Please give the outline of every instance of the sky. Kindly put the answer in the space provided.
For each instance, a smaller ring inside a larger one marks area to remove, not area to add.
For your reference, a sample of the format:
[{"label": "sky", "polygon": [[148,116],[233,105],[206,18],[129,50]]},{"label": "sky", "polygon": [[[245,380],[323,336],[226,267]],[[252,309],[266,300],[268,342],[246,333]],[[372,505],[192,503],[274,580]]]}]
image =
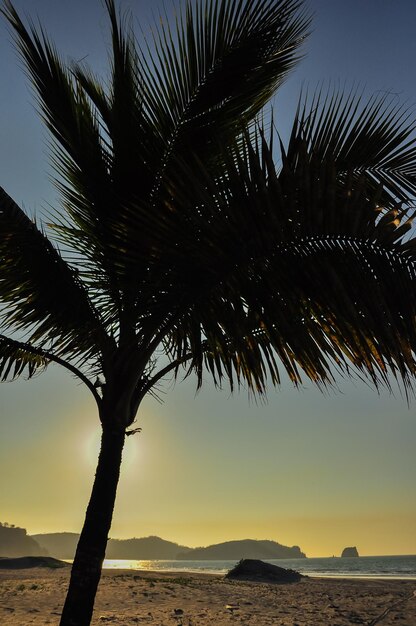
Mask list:
[{"label": "sky", "polygon": [[[308,382],[298,392],[288,383],[269,391],[267,403],[255,403],[244,390],[232,396],[227,390],[216,391],[208,379],[197,395],[195,380],[167,384],[162,405],[150,398],[143,403],[138,418],[143,432],[127,439],[111,537],[122,538],[156,535],[185,545],[198,546],[234,539],[271,539],[286,545],[299,545],[308,556],[339,555],[345,546],[356,545],[361,555],[390,554],[416,554],[416,458],[414,451],[416,440],[415,401],[409,406],[399,391],[378,393],[360,381],[339,380],[338,389],[324,395]],[[80,531],[93,480],[100,432],[93,399],[71,375],[53,366],[34,380],[7,383],[0,386],[0,520],[27,528],[28,533]],[[400,103],[416,106],[414,63],[416,56],[416,4],[411,0],[311,0],[306,4],[314,14],[312,33],[304,48],[305,56],[274,102],[276,123],[283,137],[291,121],[301,87],[314,88],[319,82],[351,86],[359,84],[369,93],[388,92]],[[0,184],[28,213],[40,216],[49,203],[56,206],[56,194],[51,184],[46,134],[36,113],[34,100],[4,24],[0,23]],[[101,0],[14,0],[17,10],[38,18],[65,57],[76,59],[86,57],[92,68],[104,73],[109,35]],[[164,5],[160,0],[123,0],[122,5],[133,10],[137,26],[148,32],[151,15]]]}]

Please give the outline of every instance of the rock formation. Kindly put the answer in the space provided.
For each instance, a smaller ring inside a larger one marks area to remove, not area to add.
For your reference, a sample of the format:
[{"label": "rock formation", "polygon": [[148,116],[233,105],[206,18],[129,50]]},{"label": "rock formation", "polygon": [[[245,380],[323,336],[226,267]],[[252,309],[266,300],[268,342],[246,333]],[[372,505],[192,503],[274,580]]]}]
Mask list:
[{"label": "rock formation", "polygon": [[226,574],[226,578],[236,580],[242,580],[258,582],[287,583],[297,582],[303,577],[300,573],[294,570],[282,568],[259,560],[251,559],[242,559],[235,567]]},{"label": "rock formation", "polygon": [[353,547],[346,547],[342,552],[341,557],[359,557],[359,555],[356,547],[355,546]]}]

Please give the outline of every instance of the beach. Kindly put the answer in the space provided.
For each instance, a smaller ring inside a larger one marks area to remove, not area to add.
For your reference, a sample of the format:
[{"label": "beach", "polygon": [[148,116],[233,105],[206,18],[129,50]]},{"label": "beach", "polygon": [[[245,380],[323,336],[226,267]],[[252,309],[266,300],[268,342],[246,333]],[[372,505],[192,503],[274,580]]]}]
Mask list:
[{"label": "beach", "polygon": [[[218,575],[121,570],[104,570],[97,596],[92,625],[111,624],[115,626],[143,624],[158,626],[222,626],[231,625],[248,626],[341,626],[355,624],[390,626],[416,626],[416,580],[360,580],[329,578],[303,578],[301,582],[281,585],[275,584],[229,581]],[[34,568],[22,570],[0,570],[0,622],[1,626],[58,625],[69,577],[69,568],[57,569]]]}]

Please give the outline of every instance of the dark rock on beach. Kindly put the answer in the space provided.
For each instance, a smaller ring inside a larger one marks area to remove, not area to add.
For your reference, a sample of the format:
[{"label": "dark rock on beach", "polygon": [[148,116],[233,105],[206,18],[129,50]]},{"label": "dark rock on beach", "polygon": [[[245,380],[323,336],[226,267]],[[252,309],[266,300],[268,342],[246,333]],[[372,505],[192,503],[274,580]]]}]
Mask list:
[{"label": "dark rock on beach", "polygon": [[42,556],[26,556],[24,557],[10,558],[4,557],[0,557],[0,569],[10,569],[10,570],[31,568],[40,567],[54,569],[65,567],[69,565],[68,563],[50,557]]},{"label": "dark rock on beach", "polygon": [[300,573],[294,570],[282,568],[256,559],[242,559],[237,565],[226,574],[226,578],[234,580],[241,580],[257,582],[286,583],[299,582],[303,576]]}]

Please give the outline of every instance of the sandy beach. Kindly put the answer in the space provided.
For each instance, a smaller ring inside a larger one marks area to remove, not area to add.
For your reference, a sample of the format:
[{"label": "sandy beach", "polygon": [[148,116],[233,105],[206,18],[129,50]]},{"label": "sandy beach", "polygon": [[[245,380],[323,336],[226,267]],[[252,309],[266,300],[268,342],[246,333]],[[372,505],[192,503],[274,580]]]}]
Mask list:
[{"label": "sandy beach", "polygon": [[[353,624],[392,626],[416,626],[416,581],[388,580],[367,580],[304,578],[301,582],[283,585],[226,581],[222,577],[208,574],[187,574],[116,570],[105,570],[97,597],[93,625],[105,624],[120,625],[150,624],[156,626],[223,626],[231,624],[261,626],[341,626]],[[68,581],[69,569],[50,570],[36,568],[23,570],[0,570],[0,622],[1,626],[57,625]]]}]

